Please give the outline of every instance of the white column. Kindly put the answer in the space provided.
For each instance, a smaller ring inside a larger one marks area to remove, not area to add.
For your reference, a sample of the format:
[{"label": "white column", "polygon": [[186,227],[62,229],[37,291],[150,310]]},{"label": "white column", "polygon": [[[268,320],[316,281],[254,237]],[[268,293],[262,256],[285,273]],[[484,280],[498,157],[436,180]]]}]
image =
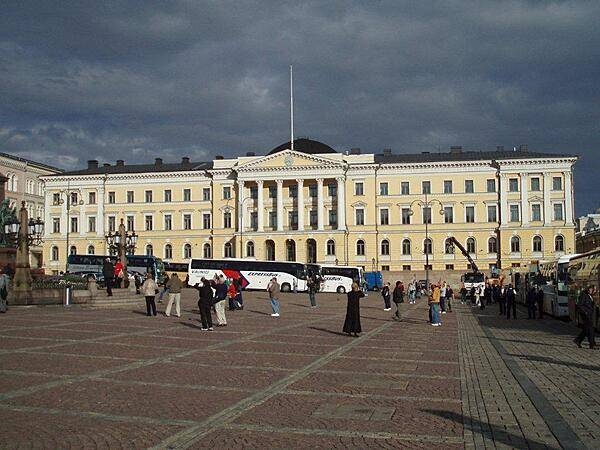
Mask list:
[{"label": "white column", "polygon": [[263,180],[257,180],[257,232],[264,232],[264,211],[263,188]]},{"label": "white column", "polygon": [[283,231],[283,180],[276,180],[277,186],[277,231]]},{"label": "white column", "polygon": [[244,213],[243,209],[244,191],[244,181],[238,180],[238,207],[237,205],[238,211],[238,232],[243,233],[244,227]]},{"label": "white column", "polygon": [[65,193],[61,193],[61,195],[64,195],[64,202],[61,206],[61,224],[64,224],[64,228],[62,225],[61,228],[61,236],[66,237],[67,233],[67,230],[70,225],[69,220],[70,220],[68,215],[67,214],[67,206],[68,202],[70,205],[70,199],[66,197],[71,194],[70,193],[66,191]]},{"label": "white column", "polygon": [[529,212],[528,195],[527,174],[522,172],[520,176],[521,184],[521,223],[523,227],[529,224]]},{"label": "white column", "polygon": [[564,172],[564,181],[565,209],[565,225],[573,225],[573,219],[574,211],[573,213],[572,190],[572,175],[571,170]]},{"label": "white column", "polygon": [[52,203],[52,192],[46,192],[44,198],[44,221],[45,225],[44,230],[44,236],[46,240],[48,238],[53,229],[53,225],[51,221],[50,210]]},{"label": "white column", "polygon": [[317,182],[317,214],[318,230],[324,230],[323,213],[324,209],[323,190],[323,179],[320,178],[316,180]]},{"label": "white column", "polygon": [[298,230],[300,231],[304,230],[304,194],[303,190],[304,184],[304,179],[297,179],[297,200],[298,222]]},{"label": "white column", "polygon": [[104,237],[104,222],[105,218],[104,216],[105,194],[105,190],[104,186],[100,186],[97,191],[97,211],[96,224],[97,236]]},{"label": "white column", "polygon": [[510,219],[508,216],[508,210],[507,205],[508,207],[507,192],[507,174],[501,174],[500,177],[500,206],[499,204],[500,210],[500,214],[502,226],[508,223]]},{"label": "white column", "polygon": [[552,216],[550,199],[551,185],[552,180],[550,173],[544,173],[543,177],[544,209],[544,225],[551,225]]},{"label": "white column", "polygon": [[[85,217],[86,219],[84,204],[80,205],[79,206],[79,234],[80,236],[84,236],[86,234],[87,230],[87,223],[85,223]],[[79,201],[83,201],[83,192],[79,190],[79,195],[78,197]]]},{"label": "white column", "polygon": [[337,208],[338,230],[346,230],[346,220],[345,213],[346,209],[345,200],[345,181],[343,177],[336,178],[337,181],[337,191],[338,199]]}]

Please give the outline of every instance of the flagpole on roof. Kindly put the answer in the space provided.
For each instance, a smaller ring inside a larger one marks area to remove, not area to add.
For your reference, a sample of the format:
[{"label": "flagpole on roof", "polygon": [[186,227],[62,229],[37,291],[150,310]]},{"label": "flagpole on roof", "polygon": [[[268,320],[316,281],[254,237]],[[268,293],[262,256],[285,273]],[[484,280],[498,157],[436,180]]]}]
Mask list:
[{"label": "flagpole on roof", "polygon": [[290,138],[291,144],[291,149],[293,152],[294,148],[294,122],[293,99],[293,67],[294,66],[290,65],[290,114],[291,118],[290,125],[291,140]]}]

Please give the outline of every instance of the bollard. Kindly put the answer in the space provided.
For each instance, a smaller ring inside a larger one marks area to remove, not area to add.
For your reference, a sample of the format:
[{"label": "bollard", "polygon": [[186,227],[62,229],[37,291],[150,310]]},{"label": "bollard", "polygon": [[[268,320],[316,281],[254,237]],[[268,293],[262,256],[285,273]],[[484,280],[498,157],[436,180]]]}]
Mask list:
[{"label": "bollard", "polygon": [[72,286],[66,286],[65,291],[64,302],[64,306],[67,307],[71,305]]}]

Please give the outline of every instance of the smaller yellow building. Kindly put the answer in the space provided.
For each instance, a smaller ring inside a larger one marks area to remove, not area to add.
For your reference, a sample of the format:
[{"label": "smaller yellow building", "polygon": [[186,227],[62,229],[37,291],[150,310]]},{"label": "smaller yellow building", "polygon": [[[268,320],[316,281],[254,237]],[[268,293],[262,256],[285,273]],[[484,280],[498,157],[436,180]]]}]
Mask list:
[{"label": "smaller yellow building", "polygon": [[523,270],[532,262],[574,252],[573,191],[572,168],[577,156],[530,152],[524,147],[516,151],[467,152],[456,146],[444,153],[394,154],[388,149],[381,154],[364,154],[357,148],[343,154],[320,142],[298,138],[292,151],[288,142],[261,156],[250,153],[234,158],[195,163],[184,157],[180,163],[165,163],[158,157],[153,164],[129,165],[122,161],[102,165],[90,160],[86,169],[46,177],[46,239],[44,250],[47,271],[64,271],[67,253],[106,253],[105,234],[116,229],[121,220],[139,235],[136,253],[151,254],[173,262],[186,262],[192,257],[244,257],[364,266],[367,270],[422,271],[427,263],[432,270],[467,270],[467,260],[448,242],[451,235],[461,242],[482,271],[499,265]]}]

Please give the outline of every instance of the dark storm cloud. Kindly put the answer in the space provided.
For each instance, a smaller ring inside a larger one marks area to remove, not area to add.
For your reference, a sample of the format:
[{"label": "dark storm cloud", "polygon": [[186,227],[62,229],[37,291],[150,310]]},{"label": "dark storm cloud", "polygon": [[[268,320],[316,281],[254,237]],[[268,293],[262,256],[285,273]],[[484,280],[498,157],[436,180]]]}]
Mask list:
[{"label": "dark storm cloud", "polygon": [[133,1],[101,2],[9,2],[0,15],[0,96],[3,100],[0,121],[0,150],[68,168],[80,168],[92,157],[105,161],[147,162],[158,155],[175,161],[185,154],[201,161],[219,154],[231,156],[254,150],[262,154],[289,138],[289,64],[294,64],[296,135],[313,137],[341,150],[356,146],[376,153],[389,146],[395,153],[444,150],[453,144],[476,150],[527,143],[531,150],[580,154],[582,158],[576,169],[576,208],[580,214],[600,206],[597,148],[600,140],[597,81],[600,77],[600,32],[596,24],[600,9],[597,1],[483,1],[271,2],[196,1],[162,2]]}]

